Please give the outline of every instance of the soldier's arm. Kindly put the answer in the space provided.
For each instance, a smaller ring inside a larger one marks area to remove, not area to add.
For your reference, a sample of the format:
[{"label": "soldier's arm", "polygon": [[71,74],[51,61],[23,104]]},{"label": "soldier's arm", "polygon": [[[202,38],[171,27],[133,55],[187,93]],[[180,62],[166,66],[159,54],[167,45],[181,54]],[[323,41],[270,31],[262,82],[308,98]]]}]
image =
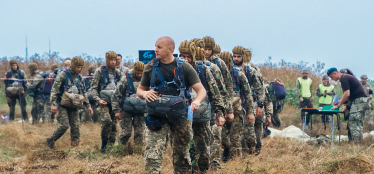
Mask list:
[{"label": "soldier's arm", "polygon": [[258,104],[259,105],[264,105],[265,95],[265,91],[263,83],[262,76],[260,72],[253,68],[252,67],[251,80],[251,90],[255,92],[256,97],[256,101]]},{"label": "soldier's arm", "polygon": [[57,105],[56,103],[60,87],[62,85],[65,83],[65,72],[60,72],[57,76],[54,82],[51,90],[51,94],[50,99],[51,105],[55,106]]},{"label": "soldier's arm", "polygon": [[219,90],[224,103],[225,109],[227,114],[232,114],[233,112],[231,97],[226,88],[222,74],[218,66],[211,66],[211,71],[213,72],[212,74],[216,82],[217,86]]},{"label": "soldier's arm", "polygon": [[98,101],[102,99],[99,96],[99,88],[101,87],[100,85],[102,76],[101,78],[101,70],[97,69],[94,74],[94,78],[91,81],[91,94],[94,100]]},{"label": "soldier's arm", "polygon": [[44,78],[40,75],[38,74],[36,75],[35,76],[28,87],[28,88],[33,89],[34,89],[40,84],[42,84],[43,80],[40,80]]},{"label": "soldier's arm", "polygon": [[[22,70],[21,69],[21,73],[25,80],[26,79],[27,79],[26,73]],[[28,82],[24,81],[22,82],[26,85],[23,85],[27,88],[28,88],[27,83]],[[26,90],[26,89],[25,88],[25,90]]]},{"label": "soldier's arm", "polygon": [[316,89],[316,94],[318,97],[322,97],[324,95],[322,94],[321,94],[319,86],[317,90]]},{"label": "soldier's arm", "polygon": [[123,79],[122,77],[114,92],[111,99],[112,101],[112,109],[114,113],[116,113],[120,112],[121,108],[121,106],[119,104],[119,100],[123,97],[126,92],[127,84],[127,79],[124,77]]},{"label": "soldier's arm", "polygon": [[225,63],[222,59],[218,59],[220,60],[220,65],[221,65],[220,69],[223,77],[225,86],[226,86],[226,90],[227,90],[230,96],[230,100],[231,102],[234,95],[233,87],[233,83],[230,71],[228,69]]},{"label": "soldier's arm", "polygon": [[[336,92],[335,94],[335,89],[333,89],[332,92],[328,93],[327,94],[327,95],[334,96],[335,96]],[[318,90],[317,91],[318,93]]]},{"label": "soldier's arm", "polygon": [[253,112],[253,103],[252,92],[247,79],[244,73],[240,72],[239,78],[240,82],[240,90],[241,92],[244,96],[245,101],[244,102],[244,107],[246,111],[247,114],[252,114]]},{"label": "soldier's arm", "polygon": [[300,99],[301,95],[300,88],[300,83],[298,79],[296,81],[296,93],[299,97]]},{"label": "soldier's arm", "polygon": [[81,83],[83,88],[81,89],[82,91],[82,93],[84,97],[84,102],[83,102],[86,107],[87,108],[91,108],[91,106],[88,99],[87,94],[87,93],[84,80],[83,80],[79,83]]},{"label": "soldier's arm", "polygon": [[223,113],[225,113],[225,106],[219,90],[217,86],[216,81],[211,72],[210,71],[206,71],[207,89],[208,87],[207,92],[210,99],[213,103],[213,106],[212,106],[215,111],[216,115],[220,117],[222,116],[223,118]]},{"label": "soldier's arm", "polygon": [[265,94],[266,98],[264,102],[265,112],[265,114],[267,118],[272,116],[273,112],[273,104],[271,100],[270,95],[267,89],[265,87]]}]

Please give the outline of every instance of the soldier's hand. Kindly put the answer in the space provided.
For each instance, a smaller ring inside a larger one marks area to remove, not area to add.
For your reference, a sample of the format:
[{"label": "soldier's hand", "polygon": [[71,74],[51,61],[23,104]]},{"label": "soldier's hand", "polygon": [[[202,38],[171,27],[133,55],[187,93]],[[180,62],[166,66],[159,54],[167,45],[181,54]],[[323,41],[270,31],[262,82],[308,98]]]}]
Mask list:
[{"label": "soldier's hand", "polygon": [[120,120],[122,119],[121,114],[120,112],[116,113],[115,114],[115,119]]},{"label": "soldier's hand", "polygon": [[88,109],[88,113],[91,118],[93,114],[93,111],[91,107]]},{"label": "soldier's hand", "polygon": [[216,117],[216,125],[219,126],[223,126],[225,122],[226,121],[224,117]]},{"label": "soldier's hand", "polygon": [[102,106],[106,106],[107,104],[108,103],[103,100],[99,100],[99,105]]},{"label": "soldier's hand", "polygon": [[314,97],[313,97],[310,98],[312,102],[314,99]]},{"label": "soldier's hand", "polygon": [[52,114],[56,114],[57,112],[58,106],[51,106],[51,112]]},{"label": "soldier's hand", "polygon": [[267,117],[266,120],[266,124],[265,122],[266,127],[270,126],[271,124],[271,117]]},{"label": "soldier's hand", "polygon": [[197,102],[195,101],[191,103],[191,107],[192,111],[193,112],[198,110],[200,104]]},{"label": "soldier's hand", "polygon": [[256,118],[260,118],[263,114],[263,108],[259,107],[257,107],[256,112]]},{"label": "soldier's hand", "polygon": [[232,113],[230,114],[226,114],[226,116],[225,117],[227,122],[232,122],[234,119],[234,114]]},{"label": "soldier's hand", "polygon": [[158,97],[156,94],[157,94],[157,92],[152,90],[144,92],[143,98],[146,99],[147,102],[155,101]]},{"label": "soldier's hand", "polygon": [[248,124],[254,123],[255,118],[253,114],[247,114],[247,117],[246,117]]},{"label": "soldier's hand", "polygon": [[299,100],[301,101],[299,102],[303,102],[303,98],[301,96]]}]

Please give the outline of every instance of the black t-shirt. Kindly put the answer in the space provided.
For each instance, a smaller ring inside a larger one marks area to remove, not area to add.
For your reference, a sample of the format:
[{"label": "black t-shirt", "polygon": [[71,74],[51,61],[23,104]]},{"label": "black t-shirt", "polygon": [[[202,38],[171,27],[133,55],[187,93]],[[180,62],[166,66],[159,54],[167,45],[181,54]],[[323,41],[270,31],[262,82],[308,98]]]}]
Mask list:
[{"label": "black t-shirt", "polygon": [[353,76],[348,74],[342,74],[340,81],[342,86],[343,92],[347,90],[350,90],[350,95],[349,100],[352,101],[356,99],[357,98],[363,97],[367,97],[367,94],[366,96],[365,91],[362,84]]},{"label": "black t-shirt", "polygon": [[[192,86],[197,83],[200,83],[200,80],[196,72],[192,66],[187,62],[184,62],[182,66],[184,75],[184,79],[186,87],[187,90],[191,86]],[[175,58],[174,61],[169,64],[164,64],[159,61],[159,65],[158,66],[166,82],[172,82],[174,78],[174,71],[177,67],[177,63]],[[151,78],[153,67],[154,66],[148,65],[144,69],[141,81],[141,85],[144,86],[150,86]],[[166,87],[165,87],[158,91],[158,93],[168,95],[179,95],[179,93],[178,89],[176,85],[172,83],[171,83]],[[155,84],[157,87],[161,82],[156,73]]]}]

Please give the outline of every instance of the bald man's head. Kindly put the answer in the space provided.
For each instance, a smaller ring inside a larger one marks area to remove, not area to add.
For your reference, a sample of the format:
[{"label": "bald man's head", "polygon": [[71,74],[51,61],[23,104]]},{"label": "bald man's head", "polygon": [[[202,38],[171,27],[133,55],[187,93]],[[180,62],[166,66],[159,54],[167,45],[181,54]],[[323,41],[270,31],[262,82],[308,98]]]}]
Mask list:
[{"label": "bald man's head", "polygon": [[165,37],[161,37],[156,41],[155,48],[156,58],[160,60],[164,59],[165,58],[173,58],[174,48],[175,50],[175,44],[172,38],[168,36],[163,36]]}]

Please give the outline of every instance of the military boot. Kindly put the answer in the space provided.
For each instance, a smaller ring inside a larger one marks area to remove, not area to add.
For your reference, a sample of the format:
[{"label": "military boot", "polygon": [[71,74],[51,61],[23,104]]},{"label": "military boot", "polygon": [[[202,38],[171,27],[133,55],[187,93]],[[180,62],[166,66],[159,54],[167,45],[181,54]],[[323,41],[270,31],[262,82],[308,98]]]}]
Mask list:
[{"label": "military boot", "polygon": [[73,148],[79,146],[79,140],[73,140],[72,142],[71,140],[71,145]]},{"label": "military boot", "polygon": [[101,153],[105,153],[107,144],[108,144],[108,141],[106,140],[102,140]]},{"label": "military boot", "polygon": [[53,142],[52,138],[47,138],[47,146],[50,148],[54,148],[54,140]]},{"label": "military boot", "polygon": [[213,169],[221,169],[221,166],[219,162],[215,161],[213,161],[211,167]]},{"label": "military boot", "polygon": [[223,162],[225,163],[229,160],[230,156],[230,149],[229,148],[225,148],[223,152],[222,159]]}]

